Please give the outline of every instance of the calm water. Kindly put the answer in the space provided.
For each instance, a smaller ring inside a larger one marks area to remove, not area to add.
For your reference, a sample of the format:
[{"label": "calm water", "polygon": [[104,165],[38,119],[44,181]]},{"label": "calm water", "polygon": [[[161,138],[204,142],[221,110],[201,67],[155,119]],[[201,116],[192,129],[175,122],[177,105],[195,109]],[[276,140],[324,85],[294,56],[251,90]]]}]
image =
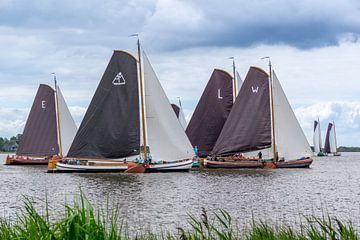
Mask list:
[{"label": "calm water", "polygon": [[[274,222],[278,221],[292,223],[299,221],[299,216],[313,214],[321,216],[324,211],[345,219],[351,218],[356,226],[360,229],[360,154],[352,153],[337,157],[327,157],[317,158],[310,169],[240,170],[209,170],[193,171],[189,173],[163,173],[128,175],[124,174],[46,174],[46,167],[20,166],[8,166],[0,165],[0,216],[13,217],[15,213],[22,205],[23,195],[33,197],[40,207],[46,195],[53,210],[63,213],[63,202],[72,202],[73,197],[79,193],[80,187],[94,205],[105,206],[107,201],[120,204],[122,212],[127,216],[128,223],[133,226],[137,226],[141,223],[152,229],[162,227],[168,229],[186,225],[188,212],[199,214],[202,206],[208,209],[223,208],[230,212],[240,225],[248,223],[253,217]],[[0,156],[2,162],[5,156]]]}]

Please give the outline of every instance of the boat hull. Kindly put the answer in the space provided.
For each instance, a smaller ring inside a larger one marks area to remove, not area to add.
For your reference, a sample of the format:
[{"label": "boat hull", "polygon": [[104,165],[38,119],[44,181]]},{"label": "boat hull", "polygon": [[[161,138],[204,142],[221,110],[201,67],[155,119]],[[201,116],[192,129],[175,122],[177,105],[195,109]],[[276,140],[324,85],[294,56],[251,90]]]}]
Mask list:
[{"label": "boat hull", "polygon": [[18,156],[7,156],[5,163],[5,165],[47,165],[49,161],[48,158],[37,158]]},{"label": "boat hull", "polygon": [[185,160],[162,164],[150,164],[146,165],[146,172],[185,172],[189,171],[192,167],[193,163],[193,160],[192,159],[189,159]]},{"label": "boat hull", "polygon": [[275,164],[277,168],[309,168],[313,161],[313,159],[309,158],[307,159],[295,160],[280,162],[276,162]]},{"label": "boat hull", "polygon": [[[79,164],[73,164],[65,163],[61,161],[56,162],[55,168],[49,168],[48,172],[55,173],[72,173],[76,172],[79,173],[115,173],[124,172],[129,170],[139,165],[135,162],[127,163],[120,161],[114,161],[106,160],[108,161],[100,160],[90,160],[92,161],[84,160],[79,160]],[[192,159],[169,163],[159,164],[145,164],[145,172],[172,172],[176,171],[178,172],[185,171],[189,171],[192,166]]]},{"label": "boat hull", "polygon": [[263,168],[264,166],[264,164],[262,162],[258,161],[238,160],[240,161],[216,161],[208,160],[205,166],[208,168]]}]

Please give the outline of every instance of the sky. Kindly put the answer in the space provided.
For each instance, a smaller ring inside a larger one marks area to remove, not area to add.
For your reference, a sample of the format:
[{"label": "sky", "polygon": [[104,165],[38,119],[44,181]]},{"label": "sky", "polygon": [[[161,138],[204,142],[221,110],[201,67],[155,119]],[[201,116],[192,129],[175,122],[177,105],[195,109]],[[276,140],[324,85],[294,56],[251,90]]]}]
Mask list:
[{"label": "sky", "polygon": [[114,0],[64,0],[60,1],[46,0],[0,0],[0,136],[8,137],[22,132],[39,83],[53,84],[51,72],[55,72],[61,89],[76,122],[79,125],[114,49],[121,49],[136,54],[136,39],[128,36],[137,32],[147,54],[170,101],[175,102],[181,98],[186,116],[189,120],[210,76],[213,69],[218,67],[231,72],[232,63],[229,57],[235,57],[237,69],[244,80],[250,65],[267,69],[267,62],[260,57],[270,56],[277,75],[310,144],[312,144],[312,131],[314,119],[320,118],[323,135],[329,121],[335,121],[339,146],[360,146],[360,39],[360,0],[256,0],[252,1],[244,0],[215,1],[209,0],[132,0],[128,1]]}]

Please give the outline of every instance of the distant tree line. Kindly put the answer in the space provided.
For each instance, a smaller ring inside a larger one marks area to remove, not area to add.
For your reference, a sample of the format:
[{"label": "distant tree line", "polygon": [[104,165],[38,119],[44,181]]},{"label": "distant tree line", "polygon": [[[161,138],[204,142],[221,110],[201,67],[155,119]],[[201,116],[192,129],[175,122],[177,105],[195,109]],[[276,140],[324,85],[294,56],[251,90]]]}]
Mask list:
[{"label": "distant tree line", "polygon": [[6,138],[0,137],[0,152],[4,152],[13,151],[10,148],[10,147],[15,145],[17,146],[19,144],[22,134],[18,134],[15,136],[10,137],[10,139]]},{"label": "distant tree line", "polygon": [[350,147],[340,146],[339,148],[338,146],[338,151],[341,152],[360,152],[360,147]]}]

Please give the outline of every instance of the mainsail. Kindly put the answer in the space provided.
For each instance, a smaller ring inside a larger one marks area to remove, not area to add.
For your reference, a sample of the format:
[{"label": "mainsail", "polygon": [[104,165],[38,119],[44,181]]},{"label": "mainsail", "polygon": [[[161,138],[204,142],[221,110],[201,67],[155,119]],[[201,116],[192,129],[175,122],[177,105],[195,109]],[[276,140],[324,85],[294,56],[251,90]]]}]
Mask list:
[{"label": "mainsail", "polygon": [[17,155],[36,156],[48,156],[57,155],[59,151],[57,137],[56,113],[55,100],[54,90],[48,85],[40,84],[29,115],[17,150]]},{"label": "mainsail", "polygon": [[106,158],[121,158],[140,154],[140,124],[139,101],[137,60],[131,55],[122,51],[114,51],[110,61],[104,73],[97,89],[77,133],[68,153],[68,157]]},{"label": "mainsail", "polygon": [[289,103],[287,98],[277,77],[274,71],[272,71],[273,88],[274,110],[275,122],[276,149],[278,153],[279,157],[283,157],[285,159],[298,159],[301,157],[308,157],[312,156],[312,152],[310,148],[309,144],[295,115]]},{"label": "mainsail", "polygon": [[313,140],[314,148],[314,152],[317,153],[321,152],[321,137],[320,122],[315,120],[314,123],[314,127]]},{"label": "mainsail", "polygon": [[336,141],[335,130],[335,126],[331,123],[329,123],[328,126],[326,136],[324,149],[326,153],[336,153],[337,151]]},{"label": "mainsail", "polygon": [[152,67],[144,51],[143,54],[143,62],[145,95],[146,117],[147,141],[151,156],[154,161],[163,161],[187,159],[192,158],[194,154],[192,147],[181,125],[176,117],[169,101]]},{"label": "mainsail", "polygon": [[171,104],[172,107],[179,121],[183,128],[184,129],[186,129],[187,124],[186,121],[184,113],[180,104],[180,107],[175,104]]},{"label": "mainsail", "polygon": [[269,85],[268,74],[264,71],[255,67],[251,67],[248,72],[234,105],[217,141],[211,154],[212,155],[226,155],[240,152],[253,151],[271,147],[271,125],[270,108]]},{"label": "mainsail", "polygon": [[[59,121],[58,126],[60,129],[59,135],[60,135],[62,151],[63,156],[66,156],[77,131],[77,127],[66,104],[65,100],[61,92],[60,88],[56,85],[56,90],[58,98],[58,107]],[[60,145],[60,140],[59,143]]]},{"label": "mainsail", "polygon": [[186,129],[186,133],[190,140],[193,147],[197,146],[199,151],[199,156],[206,156],[210,154],[216,142],[233,105],[233,82],[231,75],[224,71],[223,70],[215,69],[212,74],[208,83],[205,89]]}]

